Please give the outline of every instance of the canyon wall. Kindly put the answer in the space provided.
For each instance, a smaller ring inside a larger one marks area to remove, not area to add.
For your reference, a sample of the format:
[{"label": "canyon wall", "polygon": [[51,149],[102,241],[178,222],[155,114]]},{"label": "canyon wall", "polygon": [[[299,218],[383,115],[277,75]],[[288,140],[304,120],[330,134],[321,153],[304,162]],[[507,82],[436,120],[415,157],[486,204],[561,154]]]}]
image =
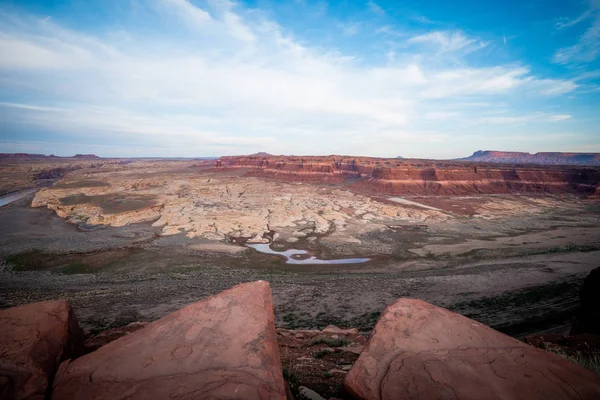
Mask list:
[{"label": "canyon wall", "polygon": [[301,181],[323,183],[338,183],[345,184],[353,190],[363,193],[387,195],[455,195],[482,194],[525,193],[574,194],[597,197],[597,191],[600,181],[600,167],[505,164],[459,161],[406,160],[340,156],[322,156],[307,157],[285,156],[233,156],[219,158],[215,163],[216,168],[245,168],[249,176],[260,176],[289,181]]}]

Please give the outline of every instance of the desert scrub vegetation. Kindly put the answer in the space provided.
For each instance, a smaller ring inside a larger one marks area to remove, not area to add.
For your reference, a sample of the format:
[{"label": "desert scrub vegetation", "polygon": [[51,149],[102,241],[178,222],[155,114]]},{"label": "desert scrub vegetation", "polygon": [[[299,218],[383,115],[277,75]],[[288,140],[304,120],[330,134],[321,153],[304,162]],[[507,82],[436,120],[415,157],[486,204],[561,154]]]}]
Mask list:
[{"label": "desert scrub vegetation", "polygon": [[340,338],[335,338],[317,337],[319,338],[314,338],[311,342],[311,346],[314,346],[320,344],[325,344],[329,346],[330,347],[342,347],[347,345],[351,342],[347,339],[342,337]]},{"label": "desert scrub vegetation", "polygon": [[283,377],[287,382],[291,392],[296,400],[309,400],[304,394],[300,392],[301,378],[300,371],[298,370],[294,360],[286,347],[281,349],[281,358]]},{"label": "desert scrub vegetation", "polygon": [[329,349],[322,349],[315,353],[314,358],[318,359],[321,358],[322,358],[328,354],[333,352],[333,350]]},{"label": "desert scrub vegetation", "polygon": [[304,395],[300,390],[301,384],[298,375],[284,367],[283,370],[283,377],[288,383],[291,392],[296,400],[309,400],[309,398]]}]

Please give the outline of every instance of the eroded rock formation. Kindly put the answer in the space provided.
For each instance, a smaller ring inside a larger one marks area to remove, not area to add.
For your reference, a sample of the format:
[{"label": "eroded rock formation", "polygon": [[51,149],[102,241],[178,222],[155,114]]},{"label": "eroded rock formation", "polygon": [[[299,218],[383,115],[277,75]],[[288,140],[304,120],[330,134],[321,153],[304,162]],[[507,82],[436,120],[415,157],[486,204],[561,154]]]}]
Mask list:
[{"label": "eroded rock formation", "polygon": [[291,242],[311,236],[335,233],[342,240],[356,241],[359,234],[386,229],[388,225],[446,220],[448,216],[437,210],[409,208],[394,204],[375,201],[370,197],[339,188],[260,180],[256,178],[210,174],[188,168],[185,174],[169,172],[175,167],[182,168],[190,165],[162,163],[144,166],[144,173],[140,173],[138,166],[124,166],[117,170],[97,171],[92,174],[79,173],[70,175],[54,186],[39,191],[32,202],[32,207],[48,207],[70,222],[80,224],[120,226],[136,222],[153,221],[154,226],[162,226],[163,235],[184,233],[189,237],[200,237],[213,240],[234,240],[267,241],[262,236],[274,229],[283,240]]},{"label": "eroded rock formation", "polygon": [[137,331],[112,342],[96,351],[70,362],[63,362],[56,377],[52,399],[115,399],[119,398],[136,399],[285,399],[285,393],[274,321],[272,297],[268,282],[260,281],[240,285],[205,300],[192,304]]},{"label": "eroded rock formation", "polygon": [[388,307],[379,320],[365,348],[345,379],[345,387],[356,399],[446,399],[450,398],[471,399],[600,399],[600,381],[596,374],[559,356],[529,346],[477,322],[449,311],[415,299],[400,299]]},{"label": "eroded rock formation", "polygon": [[83,334],[78,326],[76,318],[70,305],[65,300],[41,302],[0,310],[0,398],[8,400],[27,399],[34,400],[47,398],[48,387],[61,361],[77,355],[81,350],[83,342]]}]

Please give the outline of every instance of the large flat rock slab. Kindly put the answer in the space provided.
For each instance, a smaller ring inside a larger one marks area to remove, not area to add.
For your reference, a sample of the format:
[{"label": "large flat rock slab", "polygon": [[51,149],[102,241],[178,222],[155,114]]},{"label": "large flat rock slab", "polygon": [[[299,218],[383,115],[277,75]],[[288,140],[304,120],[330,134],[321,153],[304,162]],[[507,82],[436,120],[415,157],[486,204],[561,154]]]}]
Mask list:
[{"label": "large flat rock slab", "polygon": [[51,381],[62,360],[71,356],[81,350],[83,339],[83,334],[78,326],[76,318],[69,304],[63,300],[41,302],[0,310],[0,399],[44,399]]},{"label": "large flat rock slab", "polygon": [[52,400],[106,399],[285,399],[285,392],[274,321],[273,304],[270,288],[267,282],[260,281],[240,285],[175,312],[135,332],[114,341],[87,355],[68,363],[63,363],[56,377]]},{"label": "large flat rock slab", "polygon": [[578,365],[553,354],[537,349],[468,318],[419,300],[411,299],[401,299],[388,307],[377,324],[367,345],[345,379],[345,388],[357,399],[381,400],[386,399],[543,399],[600,399],[600,376]]}]

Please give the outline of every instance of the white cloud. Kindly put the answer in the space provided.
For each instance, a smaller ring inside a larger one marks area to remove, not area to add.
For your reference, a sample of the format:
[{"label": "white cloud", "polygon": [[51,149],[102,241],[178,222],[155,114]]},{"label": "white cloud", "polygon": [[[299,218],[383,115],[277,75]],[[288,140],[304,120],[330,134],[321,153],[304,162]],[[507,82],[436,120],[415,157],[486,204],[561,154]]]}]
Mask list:
[{"label": "white cloud", "polygon": [[[323,154],[341,152],[360,154],[387,155],[391,150],[387,144],[417,143],[424,138],[436,141],[448,140],[447,134],[416,129],[414,125],[424,118],[431,124],[448,119],[462,116],[464,109],[498,106],[506,95],[559,95],[576,90],[578,85],[570,81],[544,79],[532,75],[529,69],[518,64],[476,67],[463,63],[458,67],[430,61],[428,57],[410,58],[390,52],[389,62],[375,65],[349,57],[334,50],[309,47],[285,33],[284,29],[258,12],[248,12],[227,1],[211,1],[205,11],[186,0],[160,0],[160,25],[155,28],[168,34],[148,38],[133,29],[119,36],[112,32],[94,36],[66,29],[48,20],[0,16],[0,90],[4,93],[20,91],[36,101],[17,101],[0,95],[0,111],[14,123],[61,132],[77,137],[111,134],[157,144],[178,141],[180,147],[222,149],[221,154],[238,154],[256,151],[314,153],[317,147]],[[430,44],[434,46],[432,54],[467,51],[485,44],[459,31],[434,31],[408,39],[414,44]],[[186,29],[186,37],[169,36],[170,28],[178,31]],[[447,110],[452,104],[463,108]],[[492,119],[488,123],[503,123]]]},{"label": "white cloud", "polygon": [[209,13],[197,7],[192,4],[187,0],[163,0],[164,5],[171,10],[176,12],[185,20],[192,24],[197,25],[203,26],[212,20],[212,19]]}]

